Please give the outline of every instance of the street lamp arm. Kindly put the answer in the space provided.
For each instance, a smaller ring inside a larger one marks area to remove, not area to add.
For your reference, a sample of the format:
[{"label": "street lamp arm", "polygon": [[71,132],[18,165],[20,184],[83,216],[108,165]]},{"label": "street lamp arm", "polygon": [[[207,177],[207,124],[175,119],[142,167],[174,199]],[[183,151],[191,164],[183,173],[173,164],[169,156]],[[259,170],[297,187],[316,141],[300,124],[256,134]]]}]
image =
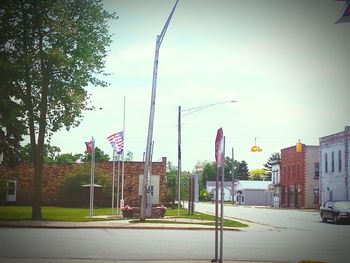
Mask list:
[{"label": "street lamp arm", "polygon": [[187,109],[181,110],[181,112],[187,112],[184,114],[182,114],[182,116],[186,116],[199,111],[216,105],[228,103],[233,103],[238,101],[232,100],[228,100],[230,101],[226,101],[214,103],[200,106]]},{"label": "street lamp arm", "polygon": [[177,0],[167,20],[159,36],[158,37],[157,48],[159,49],[161,45],[162,41],[167,30],[167,29],[172,17],[178,3],[178,0]]}]

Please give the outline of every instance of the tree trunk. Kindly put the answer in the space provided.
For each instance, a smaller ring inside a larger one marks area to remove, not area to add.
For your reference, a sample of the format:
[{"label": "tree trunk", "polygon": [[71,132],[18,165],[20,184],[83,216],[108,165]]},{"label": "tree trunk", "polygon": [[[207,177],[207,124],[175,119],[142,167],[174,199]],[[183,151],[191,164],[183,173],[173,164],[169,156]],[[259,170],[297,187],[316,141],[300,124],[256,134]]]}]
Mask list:
[{"label": "tree trunk", "polygon": [[[32,219],[37,220],[42,220],[42,213],[41,209],[42,205],[42,196],[43,174],[43,153],[46,131],[47,124],[46,120],[48,107],[49,79],[50,77],[51,65],[50,61],[46,61],[41,55],[40,62],[41,70],[42,74],[41,93],[41,100],[39,106],[40,112],[39,121],[39,126],[38,141],[37,146],[34,151],[35,154],[33,162],[34,164],[34,181],[33,194],[32,215]],[[43,38],[42,33],[39,26],[38,28],[39,38],[39,50],[43,52]]]},{"label": "tree trunk", "polygon": [[34,166],[34,175],[33,192],[32,213],[32,219],[35,220],[41,220],[42,218],[42,213],[41,209],[42,203],[42,192],[43,172],[43,161],[42,154],[38,153],[38,148],[34,151],[36,152],[34,158],[33,162]]}]

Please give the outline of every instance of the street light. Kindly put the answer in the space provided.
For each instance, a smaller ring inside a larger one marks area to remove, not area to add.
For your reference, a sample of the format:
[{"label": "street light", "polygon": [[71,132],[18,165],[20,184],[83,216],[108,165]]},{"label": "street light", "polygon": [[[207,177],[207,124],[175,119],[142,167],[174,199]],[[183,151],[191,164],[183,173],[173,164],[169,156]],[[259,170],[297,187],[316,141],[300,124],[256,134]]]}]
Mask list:
[{"label": "street light", "polygon": [[156,43],[154,61],[153,73],[152,88],[150,109],[148,129],[147,141],[145,157],[145,161],[144,174],[142,184],[142,193],[140,215],[140,220],[143,221],[145,220],[146,216],[151,216],[152,205],[150,201],[150,189],[149,189],[151,177],[151,156],[153,137],[153,132],[155,109],[156,97],[157,75],[158,69],[159,51],[164,37],[178,2],[177,0],[163,28],[159,36],[157,34]]},{"label": "street light", "polygon": [[181,158],[182,156],[181,151],[181,113],[187,112],[186,113],[182,115],[182,116],[186,116],[193,113],[197,112],[210,107],[222,104],[229,103],[233,103],[238,101],[232,100],[228,100],[230,101],[224,101],[205,105],[191,108],[183,110],[181,110],[181,106],[178,107],[178,217],[180,213],[181,193],[181,171],[182,167],[181,166]]}]

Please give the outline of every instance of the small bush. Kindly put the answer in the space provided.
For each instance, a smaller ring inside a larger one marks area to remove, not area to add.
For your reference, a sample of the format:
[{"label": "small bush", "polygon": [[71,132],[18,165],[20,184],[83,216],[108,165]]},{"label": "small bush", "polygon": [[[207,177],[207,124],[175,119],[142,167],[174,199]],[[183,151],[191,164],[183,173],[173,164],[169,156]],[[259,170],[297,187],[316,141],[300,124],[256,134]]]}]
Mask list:
[{"label": "small bush", "polygon": [[[89,165],[83,165],[76,168],[75,170],[63,177],[59,189],[58,198],[59,196],[59,201],[70,206],[76,207],[81,205],[81,201],[82,185],[90,184],[91,172]],[[95,171],[95,184],[101,185],[103,188],[102,190],[105,196],[109,198],[112,196],[112,176],[108,173],[102,169],[96,168]]]}]

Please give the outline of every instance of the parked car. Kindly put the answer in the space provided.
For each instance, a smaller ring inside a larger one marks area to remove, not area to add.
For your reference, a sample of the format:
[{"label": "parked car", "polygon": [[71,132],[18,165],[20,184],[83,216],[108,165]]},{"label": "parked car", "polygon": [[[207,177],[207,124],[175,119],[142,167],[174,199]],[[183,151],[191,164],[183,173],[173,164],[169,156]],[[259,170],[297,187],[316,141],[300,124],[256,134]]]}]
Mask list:
[{"label": "parked car", "polygon": [[350,221],[350,201],[326,201],[324,205],[320,207],[320,215],[322,219],[323,222],[327,222],[327,220],[331,220],[336,223],[344,221]]}]

